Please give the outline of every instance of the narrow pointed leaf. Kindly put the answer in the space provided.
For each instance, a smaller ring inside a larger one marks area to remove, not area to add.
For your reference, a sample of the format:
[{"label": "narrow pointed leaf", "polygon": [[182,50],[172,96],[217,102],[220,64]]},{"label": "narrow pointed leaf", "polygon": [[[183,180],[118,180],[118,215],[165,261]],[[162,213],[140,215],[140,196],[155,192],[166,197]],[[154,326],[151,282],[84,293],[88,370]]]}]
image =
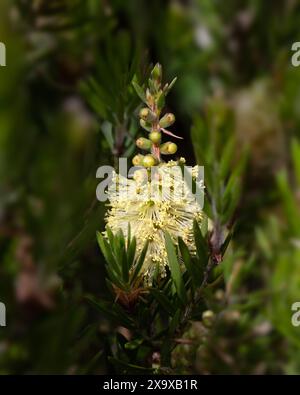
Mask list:
[{"label": "narrow pointed leaf", "polygon": [[195,243],[198,257],[202,268],[205,268],[208,262],[208,246],[205,239],[204,238],[198,224],[196,220],[194,220],[193,226]]},{"label": "narrow pointed leaf", "polygon": [[197,267],[193,264],[188,248],[185,244],[181,238],[179,238],[178,241],[179,248],[183,262],[186,268],[194,286],[194,289],[198,285],[200,285],[200,279],[198,282],[198,277]]},{"label": "narrow pointed leaf", "polygon": [[107,225],[106,230],[106,231],[108,238],[110,244],[112,249],[114,248],[114,236],[110,228]]},{"label": "narrow pointed leaf", "polygon": [[169,315],[173,316],[174,312],[174,308],[169,300],[163,292],[157,289],[154,288],[150,290],[151,294],[152,294],[159,304]]},{"label": "narrow pointed leaf", "polygon": [[97,232],[96,235],[97,235],[97,239],[99,246],[106,261],[113,269],[116,273],[116,274],[121,275],[120,270],[112,253],[111,248],[105,239],[100,232]]},{"label": "narrow pointed leaf", "polygon": [[113,307],[111,303],[102,301],[96,300],[92,297],[87,297],[88,301],[91,303],[101,312],[108,318],[110,319],[117,324],[119,324],[123,325],[128,328],[133,328],[133,323],[130,318],[129,319],[119,306],[115,304],[114,303]]},{"label": "narrow pointed leaf", "polygon": [[106,269],[109,279],[110,277],[111,282],[121,289],[124,289],[125,291],[125,286],[120,277],[120,275],[117,275],[115,271],[111,268],[109,264],[106,265]]},{"label": "narrow pointed leaf", "polygon": [[127,248],[129,251],[131,240],[131,227],[129,221],[128,223],[127,238]]},{"label": "narrow pointed leaf", "polygon": [[183,281],[180,267],[176,253],[175,247],[169,233],[165,232],[165,239],[169,265],[171,273],[171,276],[175,286],[178,296],[182,303],[186,303],[187,299],[186,292]]},{"label": "narrow pointed leaf", "polygon": [[231,137],[226,144],[223,152],[220,164],[220,179],[223,180],[227,175],[230,169],[230,164],[232,160],[233,156],[233,152],[235,144],[235,140],[234,137]]},{"label": "narrow pointed leaf", "polygon": [[136,92],[140,98],[144,103],[147,103],[147,101],[145,93],[141,86],[136,82],[134,80],[132,83],[134,88]]},{"label": "narrow pointed leaf", "polygon": [[148,243],[147,241],[138,259],[132,276],[131,281],[132,282],[136,281],[135,280],[138,276],[143,265],[146,255],[148,248],[149,241]]},{"label": "narrow pointed leaf", "polygon": [[133,237],[130,244],[128,249],[127,252],[128,268],[130,269],[132,266],[133,265],[136,251],[136,239],[137,238]]},{"label": "narrow pointed leaf", "polygon": [[166,95],[168,94],[173,87],[177,80],[177,77],[175,77],[167,87],[165,90],[164,89]]}]

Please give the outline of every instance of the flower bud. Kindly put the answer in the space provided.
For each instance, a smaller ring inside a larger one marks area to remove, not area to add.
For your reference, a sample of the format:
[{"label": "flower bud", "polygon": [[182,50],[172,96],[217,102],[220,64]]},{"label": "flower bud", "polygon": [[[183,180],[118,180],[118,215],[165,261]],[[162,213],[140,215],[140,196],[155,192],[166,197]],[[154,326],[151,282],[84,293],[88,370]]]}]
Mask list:
[{"label": "flower bud", "polygon": [[160,146],[160,152],[165,155],[168,155],[175,154],[177,150],[177,145],[175,143],[171,142],[166,142]]},{"label": "flower bud", "polygon": [[151,132],[151,128],[152,130],[151,124],[147,122],[142,119],[140,119],[140,124],[142,128],[149,132]]},{"label": "flower bud", "polygon": [[210,310],[207,310],[203,312],[202,317],[202,321],[203,325],[207,328],[211,328],[215,320],[215,316],[214,312]]},{"label": "flower bud", "polygon": [[146,168],[150,167],[155,166],[157,162],[154,156],[153,156],[149,154],[150,155],[146,155],[143,160],[143,166],[148,167]]},{"label": "flower bud", "polygon": [[167,113],[160,119],[159,123],[162,128],[166,128],[170,126],[175,122],[175,118],[174,114],[170,113]]},{"label": "flower bud", "polygon": [[139,166],[142,165],[143,160],[144,156],[140,154],[137,155],[136,154],[132,160],[132,164],[135,166]]},{"label": "flower bud", "polygon": [[146,120],[148,115],[149,109],[145,107],[146,108],[142,108],[139,113],[140,118],[144,119],[145,120]]},{"label": "flower bud", "polygon": [[144,150],[148,150],[150,149],[152,144],[151,145],[151,141],[145,138],[141,137],[136,140],[136,144],[139,148]]},{"label": "flower bud", "polygon": [[159,144],[161,141],[161,133],[157,131],[152,131],[149,135],[150,140],[155,144]]},{"label": "flower bud", "polygon": [[155,80],[160,82],[162,78],[162,67],[158,62],[154,67],[151,73],[151,77]]},{"label": "flower bud", "polygon": [[156,119],[156,117],[155,115],[150,109],[146,108],[142,108],[139,114],[141,119],[144,119],[142,120],[150,122]]},{"label": "flower bud", "polygon": [[149,89],[147,89],[146,92],[146,99],[147,103],[150,107],[152,106],[154,102],[154,98]]},{"label": "flower bud", "polygon": [[168,149],[169,154],[174,154],[176,153],[178,148],[176,144],[172,142],[172,143],[169,144]]},{"label": "flower bud", "polygon": [[224,291],[222,289],[218,289],[215,293],[214,296],[216,300],[220,301],[224,301],[225,297]]}]

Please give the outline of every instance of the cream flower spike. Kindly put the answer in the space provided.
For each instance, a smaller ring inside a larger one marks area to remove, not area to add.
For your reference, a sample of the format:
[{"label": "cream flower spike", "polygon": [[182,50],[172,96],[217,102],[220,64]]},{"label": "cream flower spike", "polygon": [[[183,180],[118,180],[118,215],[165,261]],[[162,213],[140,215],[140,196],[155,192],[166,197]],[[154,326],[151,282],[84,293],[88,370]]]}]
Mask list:
[{"label": "cream flower spike", "polygon": [[[162,69],[160,64],[156,64],[151,73],[146,91],[134,81],[133,85],[138,95],[147,106],[140,110],[140,124],[148,138],[139,137],[136,142],[137,147],[149,153],[145,155],[137,154],[132,161],[135,166],[139,166],[139,170],[136,170],[132,179],[114,173],[112,183],[108,189],[109,209],[106,216],[107,225],[114,234],[121,229],[125,237],[128,238],[128,226],[130,225],[131,235],[136,237],[137,245],[136,254],[140,254],[146,242],[149,241],[147,253],[141,272],[144,278],[145,284],[151,284],[154,276],[164,277],[167,272],[168,261],[165,246],[164,231],[168,232],[175,244],[180,236],[193,254],[195,247],[193,236],[193,223],[195,219],[200,222],[205,217],[202,208],[183,176],[182,169],[185,159],[181,158],[177,161],[172,160],[165,162],[161,160],[161,155],[174,155],[177,150],[177,145],[170,141],[162,142],[162,134],[182,139],[166,129],[175,123],[175,116],[171,113],[167,113],[162,116],[162,111],[166,97],[176,80],[175,78],[170,84],[162,85]],[[198,166],[191,169],[190,178],[196,180],[198,175]],[[198,192],[204,192],[203,181],[197,181]]]},{"label": "cream flower spike", "polygon": [[[137,245],[137,255],[141,252],[146,241],[149,241],[148,249],[142,270],[146,284],[151,284],[154,274],[158,272],[161,277],[165,277],[168,263],[165,247],[164,231],[169,232],[175,244],[180,236],[193,254],[195,250],[193,235],[193,223],[194,219],[201,221],[204,215],[195,197],[191,192],[189,187],[182,176],[181,168],[173,161],[157,166],[154,178],[149,182],[146,169],[136,170],[133,179],[128,179],[114,173],[113,182],[108,190],[109,204],[110,208],[106,217],[107,224],[115,234],[120,228],[127,239],[128,225],[130,223],[131,234],[136,237]],[[192,170],[193,175],[197,174],[197,165]],[[204,190],[203,182],[200,182],[199,188]]]}]

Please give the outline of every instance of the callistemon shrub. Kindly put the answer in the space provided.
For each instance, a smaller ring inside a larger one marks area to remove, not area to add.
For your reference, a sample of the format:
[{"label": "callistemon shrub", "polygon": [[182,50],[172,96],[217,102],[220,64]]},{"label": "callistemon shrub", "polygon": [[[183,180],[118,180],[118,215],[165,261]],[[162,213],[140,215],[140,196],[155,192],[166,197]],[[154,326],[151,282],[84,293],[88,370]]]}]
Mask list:
[{"label": "callistemon shrub", "polygon": [[167,129],[175,122],[175,116],[171,113],[162,114],[165,98],[174,84],[176,79],[169,84],[162,85],[162,69],[158,63],[152,70],[146,90],[134,82],[134,88],[146,106],[140,109],[140,123],[143,135],[137,139],[136,145],[145,154],[137,154],[132,161],[136,169],[131,179],[119,174],[114,174],[111,185],[108,189],[109,209],[106,217],[107,225],[113,233],[117,233],[121,228],[124,236],[128,238],[128,229],[130,228],[131,236],[135,236],[137,245],[136,254],[140,254],[147,241],[148,243],[147,253],[141,271],[145,284],[151,284],[154,277],[162,277],[166,275],[168,262],[165,244],[165,231],[169,234],[176,245],[179,235],[193,254],[195,250],[193,235],[193,223],[195,219],[201,223],[203,216],[201,198],[204,186],[200,176],[198,167],[186,168],[184,159],[164,161],[161,156],[174,155],[177,150],[177,145],[171,141],[162,142],[162,137],[166,135],[182,139]]},{"label": "callistemon shrub", "polygon": [[[154,275],[165,276],[168,262],[165,244],[164,232],[168,231],[175,244],[180,236],[193,254],[195,250],[193,231],[193,223],[194,219],[201,222],[203,215],[199,200],[199,194],[203,189],[203,182],[196,180],[198,176],[198,167],[196,166],[190,169],[190,177],[186,181],[180,164],[184,161],[180,159],[179,163],[172,160],[166,163],[161,163],[152,170],[152,177],[147,169],[139,169],[134,172],[133,179],[129,179],[115,173],[108,191],[109,203],[109,210],[106,217],[107,225],[115,234],[120,228],[126,238],[128,235],[129,223],[131,235],[136,237],[137,245],[137,254],[141,252],[146,242],[149,241],[147,253],[141,272],[144,277],[145,283],[151,284]],[[197,198],[192,192],[192,187],[189,183],[190,178],[197,182]]]}]

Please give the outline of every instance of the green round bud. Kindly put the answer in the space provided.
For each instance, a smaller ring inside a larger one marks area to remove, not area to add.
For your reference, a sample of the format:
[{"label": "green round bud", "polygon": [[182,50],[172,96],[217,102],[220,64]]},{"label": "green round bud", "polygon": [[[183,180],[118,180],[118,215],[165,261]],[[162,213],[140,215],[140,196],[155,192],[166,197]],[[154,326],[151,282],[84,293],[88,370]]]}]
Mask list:
[{"label": "green round bud", "polygon": [[146,155],[143,159],[143,163],[142,161],[143,166],[147,167],[146,168],[150,167],[155,166],[157,162],[156,161],[156,160],[153,155],[148,154],[150,155]]},{"label": "green round bud", "polygon": [[171,143],[168,145],[168,149],[167,149],[169,154],[175,154],[177,151],[177,145],[175,143]]},{"label": "green round bud", "polygon": [[155,144],[159,144],[161,141],[161,133],[157,131],[152,131],[149,135],[150,140]]},{"label": "green round bud", "polygon": [[211,328],[215,320],[215,316],[214,312],[210,310],[207,310],[203,312],[202,317],[202,322],[205,327],[210,328]]},{"label": "green round bud", "polygon": [[168,113],[166,116],[166,120],[167,118],[168,122],[172,123],[175,122],[175,115],[173,113]]},{"label": "green round bud", "polygon": [[141,137],[136,140],[136,144],[139,148],[144,150],[148,150],[150,149],[152,144],[151,145],[151,141],[143,137]]},{"label": "green round bud", "polygon": [[169,144],[173,143],[171,142],[166,142],[161,145],[160,146],[160,150],[161,154],[167,155],[169,154],[168,149]]},{"label": "green round bud", "polygon": [[218,289],[215,293],[214,296],[216,300],[220,301],[224,301],[225,297],[225,294],[223,290],[222,289]]},{"label": "green round bud", "polygon": [[168,155],[175,154],[177,150],[177,145],[175,143],[171,142],[166,142],[160,146],[160,152],[165,155]]},{"label": "green round bud", "polygon": [[162,128],[166,128],[170,126],[175,122],[175,118],[174,114],[170,113],[167,113],[160,119],[159,123]]},{"label": "green round bud", "polygon": [[139,114],[141,119],[147,122],[151,122],[155,120],[156,118],[156,117],[155,113],[150,110],[150,109],[145,107],[141,109]]},{"label": "green round bud", "polygon": [[146,108],[143,108],[141,109],[139,114],[140,118],[144,119],[142,120],[147,120],[149,113],[149,109],[145,107]]},{"label": "green round bud", "polygon": [[151,128],[152,128],[151,124],[147,122],[142,119],[140,119],[140,124],[142,128],[149,132],[151,132]]},{"label": "green round bud", "polygon": [[132,160],[132,164],[135,166],[139,166],[142,165],[143,160],[144,156],[140,154],[137,155],[136,154]]}]

